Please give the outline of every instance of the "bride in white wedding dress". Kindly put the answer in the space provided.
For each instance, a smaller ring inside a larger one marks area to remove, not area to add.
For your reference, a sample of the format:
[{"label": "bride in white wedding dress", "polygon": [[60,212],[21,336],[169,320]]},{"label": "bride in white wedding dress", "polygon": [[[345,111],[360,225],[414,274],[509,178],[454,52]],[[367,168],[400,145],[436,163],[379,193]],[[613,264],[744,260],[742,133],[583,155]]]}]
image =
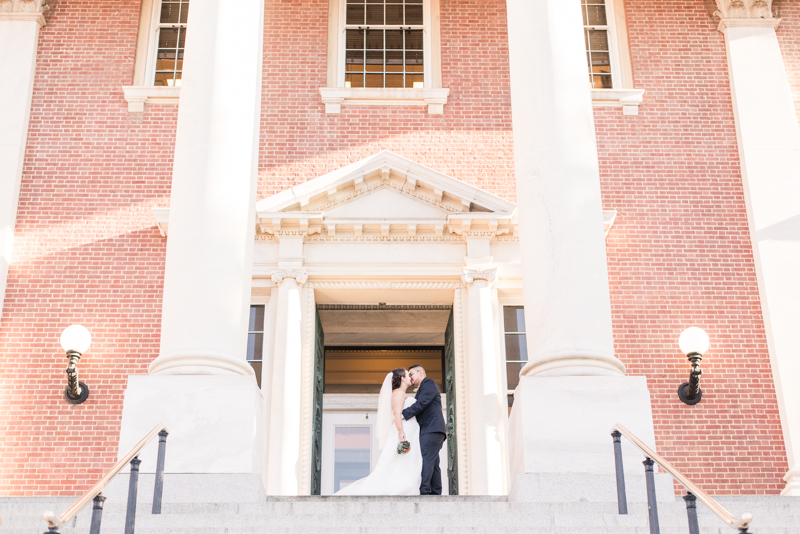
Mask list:
[{"label": "bride in white wedding dress", "polygon": [[[355,482],[340,490],[336,495],[420,495],[422,463],[419,441],[419,425],[415,418],[405,421],[402,417],[402,410],[415,403],[416,399],[406,397],[406,391],[411,384],[411,380],[406,369],[395,369],[385,377],[379,396],[376,429],[378,438],[379,458],[376,466],[370,475]],[[397,446],[401,441],[408,441],[411,448],[406,454],[398,454]]]}]

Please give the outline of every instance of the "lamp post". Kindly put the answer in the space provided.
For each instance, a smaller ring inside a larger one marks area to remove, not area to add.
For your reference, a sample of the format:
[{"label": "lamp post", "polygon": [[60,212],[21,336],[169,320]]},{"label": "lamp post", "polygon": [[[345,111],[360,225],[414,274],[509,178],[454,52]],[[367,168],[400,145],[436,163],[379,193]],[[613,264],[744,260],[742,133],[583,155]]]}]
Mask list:
[{"label": "lamp post", "polygon": [[707,333],[703,330],[697,327],[690,327],[683,331],[679,338],[679,346],[682,352],[686,355],[692,366],[692,370],[690,373],[689,381],[680,385],[678,389],[678,396],[681,401],[689,405],[694,405],[700,402],[702,395],[702,391],[700,388],[700,378],[702,374],[700,367],[703,358],[703,354],[708,350],[710,342]]},{"label": "lamp post", "polygon": [[81,325],[71,325],[63,331],[60,340],[62,347],[65,351],[69,362],[66,370],[67,378],[67,386],[64,392],[64,396],[66,401],[71,404],[81,404],[89,397],[89,390],[85,383],[79,381],[78,376],[78,364],[83,353],[87,351],[91,343],[91,335],[88,329]]}]

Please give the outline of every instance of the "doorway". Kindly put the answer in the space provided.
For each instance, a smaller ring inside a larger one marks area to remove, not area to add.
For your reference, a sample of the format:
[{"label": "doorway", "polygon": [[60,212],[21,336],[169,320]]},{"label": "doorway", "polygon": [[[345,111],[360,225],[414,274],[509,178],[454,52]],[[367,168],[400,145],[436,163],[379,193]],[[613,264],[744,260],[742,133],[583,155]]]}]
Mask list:
[{"label": "doorway", "polygon": [[386,374],[393,369],[418,364],[423,366],[442,392],[448,435],[440,457],[445,494],[458,494],[455,404],[455,382],[452,305],[321,305],[317,307],[317,329],[315,357],[314,434],[312,453],[312,494],[330,495],[370,473],[377,463],[379,453],[375,428],[378,394]]}]

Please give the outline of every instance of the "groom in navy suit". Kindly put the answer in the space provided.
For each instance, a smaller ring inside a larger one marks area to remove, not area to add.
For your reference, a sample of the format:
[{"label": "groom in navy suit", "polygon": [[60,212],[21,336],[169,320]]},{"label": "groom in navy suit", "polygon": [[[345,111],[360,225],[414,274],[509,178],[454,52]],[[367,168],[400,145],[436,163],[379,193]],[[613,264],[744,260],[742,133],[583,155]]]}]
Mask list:
[{"label": "groom in navy suit", "polygon": [[407,369],[413,385],[417,387],[416,402],[402,411],[403,419],[407,420],[416,417],[420,428],[419,440],[422,458],[422,479],[420,487],[420,495],[441,495],[442,491],[441,473],[439,463],[439,452],[446,437],[446,429],[442,410],[441,397],[439,389],[435,382],[426,376],[425,370],[419,365],[413,365]]}]

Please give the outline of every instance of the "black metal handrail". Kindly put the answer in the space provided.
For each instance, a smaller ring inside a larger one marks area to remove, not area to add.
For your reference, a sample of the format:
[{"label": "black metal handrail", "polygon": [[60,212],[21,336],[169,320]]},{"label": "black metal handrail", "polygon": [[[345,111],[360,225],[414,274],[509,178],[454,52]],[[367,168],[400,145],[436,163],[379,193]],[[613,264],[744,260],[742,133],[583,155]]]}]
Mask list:
[{"label": "black metal handrail", "polygon": [[657,506],[653,465],[656,463],[682,484],[687,491],[687,495],[683,497],[686,504],[690,534],[700,534],[695,502],[698,498],[731,527],[738,529],[741,534],[748,534],[748,528],[753,519],[752,514],[746,513],[737,518],[731,514],[715,500],[699,488],[667,461],[656,453],[637,437],[620,424],[616,424],[612,429],[612,434],[615,455],[618,507],[619,514],[627,514],[627,503],[621,445],[621,439],[623,435],[641,450],[645,456],[644,462],[648,504],[650,534],[660,534]]},{"label": "black metal handrail", "polygon": [[161,508],[165,459],[166,439],[168,435],[167,427],[162,423],[155,427],[107,472],[100,480],[61,515],[57,516],[52,512],[45,512],[44,517],[49,531],[44,534],[56,532],[78,513],[89,501],[93,501],[93,506],[90,530],[90,534],[100,534],[100,529],[104,502],[106,498],[102,493],[106,486],[122,469],[130,461],[130,472],[125,527],[124,534],[134,534],[136,508],[138,489],[139,460],[138,455],[143,447],[158,434],[159,441],[152,510],[152,514],[161,514]]}]

